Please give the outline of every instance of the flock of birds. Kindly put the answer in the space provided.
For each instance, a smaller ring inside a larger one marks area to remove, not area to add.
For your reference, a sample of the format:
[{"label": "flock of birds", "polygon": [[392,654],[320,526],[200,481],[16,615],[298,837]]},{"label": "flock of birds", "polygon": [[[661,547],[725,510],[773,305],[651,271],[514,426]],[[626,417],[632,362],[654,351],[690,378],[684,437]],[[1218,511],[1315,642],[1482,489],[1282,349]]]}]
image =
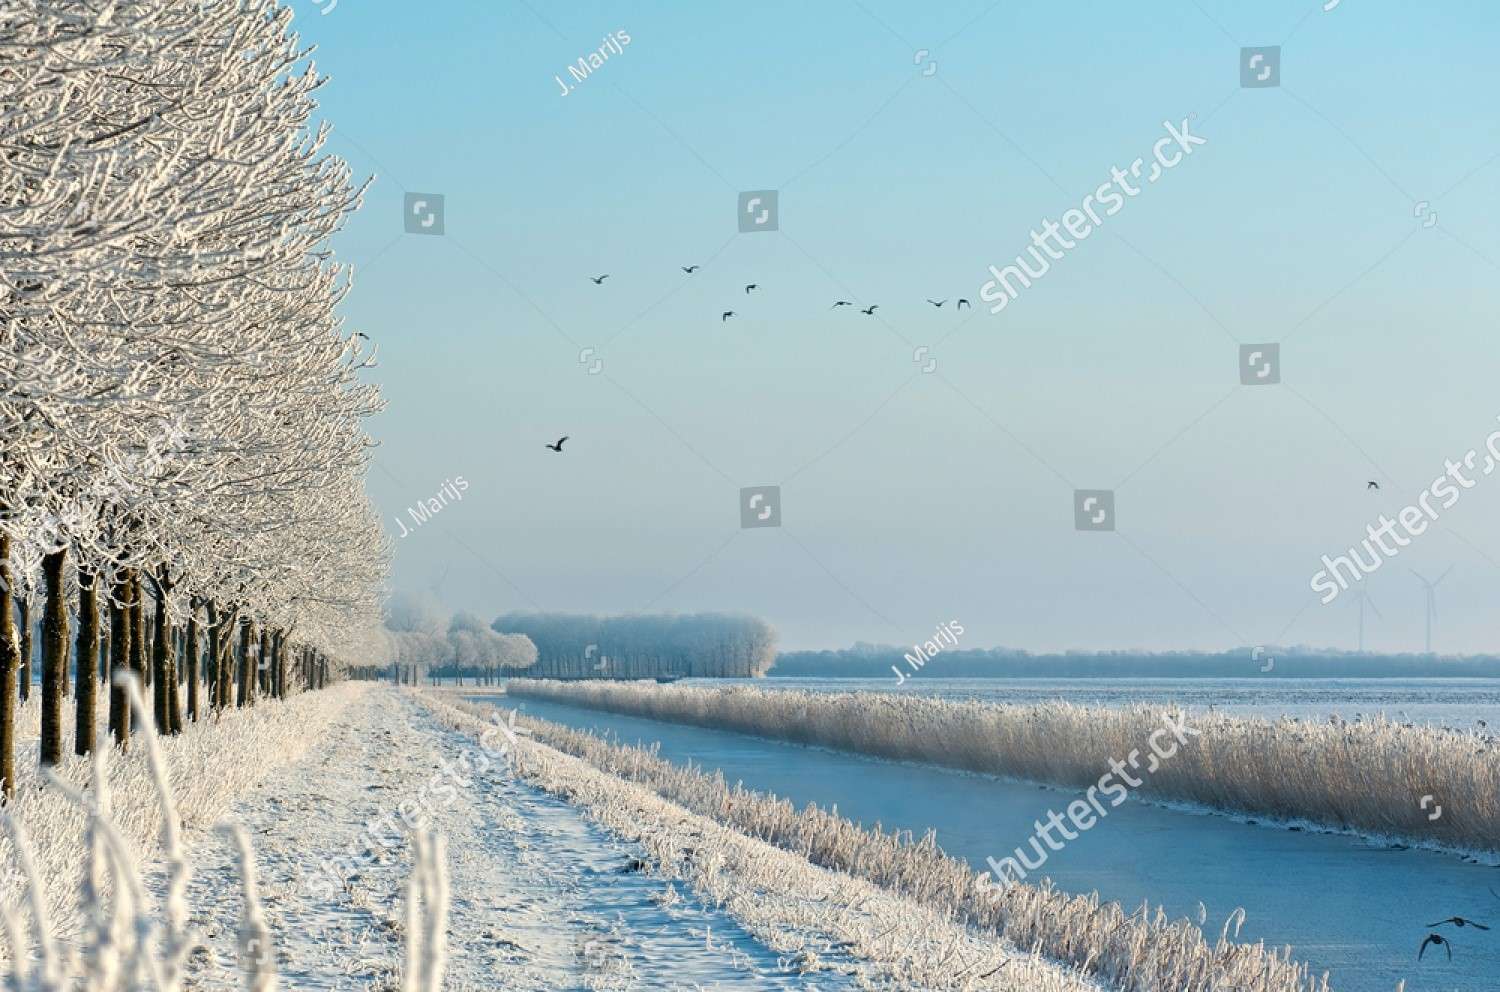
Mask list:
[{"label": "flock of birds", "polygon": [[[858,312],[872,317],[879,308],[879,304],[872,304],[865,308],[860,308]],[[829,309],[857,306],[853,301],[836,300]],[[588,277],[597,286],[601,286],[610,276],[609,272],[598,276]],[[955,304],[955,310],[973,306],[967,298],[958,298]],[[721,313],[721,324],[731,318],[738,316],[737,311],[726,310]],[[940,308],[948,302],[948,298],[937,300],[926,298],[927,302],[935,308]],[[679,266],[685,274],[691,275],[699,269],[700,265]],[[745,284],[744,291],[746,295],[761,289],[757,283]]]},{"label": "flock of birds", "polygon": [[[553,442],[543,446],[555,453],[561,453],[563,443],[568,440],[568,436],[564,436]],[[867,307],[858,308],[858,312],[866,316],[874,316],[879,308],[879,304],[872,304]],[[594,285],[601,286],[612,274],[604,273],[597,276],[588,277]],[[966,298],[958,298],[955,303],[955,310],[960,310],[966,307],[972,308],[972,302]],[[679,266],[683,273],[690,276],[701,268],[698,264]],[[829,309],[857,306],[853,301],[836,300]],[[938,300],[925,298],[927,303],[936,308],[941,308],[948,302],[949,298]],[[744,291],[747,296],[761,288],[757,282],[745,284]],[[721,323],[739,315],[733,310],[726,310],[721,313]]]},{"label": "flock of birds", "polygon": [[[1429,933],[1419,948],[1418,960],[1420,961],[1428,945],[1444,947],[1450,962],[1452,958],[1452,941],[1439,933]],[[1454,916],[1428,925],[1429,930],[1443,925],[1451,924],[1459,928],[1468,927],[1483,931],[1490,930],[1488,926],[1458,916]]]}]

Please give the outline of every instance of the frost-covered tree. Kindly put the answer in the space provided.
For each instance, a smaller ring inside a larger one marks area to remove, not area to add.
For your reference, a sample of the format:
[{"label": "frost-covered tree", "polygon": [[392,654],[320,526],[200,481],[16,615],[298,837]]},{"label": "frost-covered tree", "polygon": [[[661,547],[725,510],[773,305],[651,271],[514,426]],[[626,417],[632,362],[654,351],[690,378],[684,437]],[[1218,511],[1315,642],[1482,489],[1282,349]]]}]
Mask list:
[{"label": "frost-covered tree", "polygon": [[[362,195],[343,162],[323,150],[327,130],[310,128],[319,79],[290,29],[292,12],[270,0],[113,0],[108,3],[17,0],[0,6],[0,581],[0,777],[8,790],[20,645],[7,592],[41,589],[42,762],[59,760],[69,647],[69,600],[77,601],[76,751],[92,749],[97,632],[107,613],[111,668],[136,670],[151,686],[154,721],[163,733],[182,728],[177,642],[209,683],[200,702],[196,670],[189,690],[190,716],[231,704],[231,685],[250,704],[257,684],[276,694],[322,684],[356,659],[345,656],[350,630],[378,627],[378,592],[390,550],[362,488],[370,445],[362,422],[381,405],[376,390],[358,379],[374,358],[336,315],[350,280],[326,245]],[[116,744],[129,744],[130,716],[121,689],[110,691],[110,728]]]}]

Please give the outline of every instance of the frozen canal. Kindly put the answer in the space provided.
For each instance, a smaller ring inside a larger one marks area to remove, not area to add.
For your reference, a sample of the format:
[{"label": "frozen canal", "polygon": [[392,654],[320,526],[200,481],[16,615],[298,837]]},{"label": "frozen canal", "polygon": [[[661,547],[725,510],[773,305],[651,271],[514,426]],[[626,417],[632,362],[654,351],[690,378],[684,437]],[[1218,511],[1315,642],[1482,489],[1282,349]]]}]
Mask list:
[{"label": "frozen canal", "polygon": [[[1500,870],[1432,852],[1378,848],[1355,838],[1251,825],[1222,816],[1178,811],[1130,801],[1057,853],[1039,870],[1069,892],[1097,891],[1132,908],[1147,900],[1176,916],[1197,916],[1199,900],[1207,906],[1211,935],[1236,906],[1248,913],[1241,940],[1293,945],[1296,956],[1330,972],[1334,989],[1391,990],[1404,978],[1408,992],[1494,992],[1500,969],[1500,895]],[[1034,822],[1076,797],[1069,792],[947,770],[815,749],[729,732],[668,724],[527,699],[519,701],[524,712],[563,724],[615,733],[624,743],[659,742],[665,759],[692,762],[801,804],[837,805],[840,813],[856,821],[921,832],[933,827],[943,848],[983,869],[987,855],[1003,856],[1032,836]],[[1430,947],[1420,963],[1416,954],[1430,923],[1454,915],[1489,923],[1492,931],[1441,929],[1453,942],[1453,961]]]}]

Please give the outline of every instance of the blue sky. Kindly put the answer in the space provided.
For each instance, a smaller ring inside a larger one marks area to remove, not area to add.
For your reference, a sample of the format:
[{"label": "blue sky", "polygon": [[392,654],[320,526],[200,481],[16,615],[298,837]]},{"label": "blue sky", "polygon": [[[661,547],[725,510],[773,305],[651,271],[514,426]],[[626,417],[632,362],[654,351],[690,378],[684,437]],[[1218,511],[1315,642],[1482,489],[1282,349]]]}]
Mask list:
[{"label": "blue sky", "polygon": [[[451,606],[478,610],[744,609],[773,621],[788,648],[925,640],[942,621],[960,620],[966,646],[1208,648],[1291,642],[1354,647],[1353,597],[1320,607],[1308,577],[1384,512],[1392,516],[1494,427],[1500,160],[1496,6],[1474,0],[1429,8],[1378,0],[1157,3],[1126,9],[1113,4],[828,2],[743,5],[466,2],[422,10],[384,0],[343,0],[327,16],[310,0],[293,0],[303,37],[316,46],[332,149],[377,183],[335,247],[358,268],[348,323],[378,341],[387,410],[372,426],[382,445],[369,489],[389,522],[459,474],[471,484],[463,499],[396,544],[395,587],[438,587]],[[1438,591],[1437,651],[1495,650],[1492,597],[1500,583],[1500,480],[1486,480],[1370,579],[1369,647],[1422,649],[1422,573],[1454,570]],[[1207,144],[1141,194],[1000,314],[952,309],[1022,250],[1042,218],[1059,218],[1189,114]],[[739,488],[782,485],[782,528],[740,530]],[[1239,386],[1239,343],[1280,342],[1282,384]],[[445,195],[445,236],[404,235],[401,219],[406,191]],[[1116,489],[1116,532],[1074,530],[1073,489]],[[737,234],[738,191],[779,190],[780,231]],[[1282,44],[1281,87],[1240,89],[1240,47]],[[553,77],[621,29],[632,42],[563,98]],[[875,318],[829,306],[839,298],[880,305]],[[603,363],[596,376],[578,358],[585,346]],[[562,456],[542,444],[571,434]]]}]

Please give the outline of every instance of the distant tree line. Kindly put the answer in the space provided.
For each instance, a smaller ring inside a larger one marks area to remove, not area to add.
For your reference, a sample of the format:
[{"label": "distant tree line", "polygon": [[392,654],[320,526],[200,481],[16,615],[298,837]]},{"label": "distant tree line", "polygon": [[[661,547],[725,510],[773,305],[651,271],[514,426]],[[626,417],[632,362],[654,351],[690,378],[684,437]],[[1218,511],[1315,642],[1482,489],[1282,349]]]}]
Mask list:
[{"label": "distant tree line", "polygon": [[460,612],[445,620],[438,605],[428,597],[397,595],[387,602],[385,609],[386,635],[391,645],[389,669],[385,672],[362,671],[357,674],[374,679],[385,673],[400,684],[416,684],[421,678],[462,680],[471,677],[475,682],[491,683],[503,674],[516,674],[531,668],[537,658],[537,647],[526,636],[490,630],[481,619],[470,613]]},{"label": "distant tree line", "polygon": [[[1076,652],[1037,654],[1007,647],[945,651],[922,669],[922,678],[1083,678],[1127,676],[1173,678],[1258,676],[1272,659],[1275,665],[1265,672],[1266,677],[1320,678],[1387,677],[1398,678],[1465,677],[1500,677],[1500,658],[1492,656],[1441,656],[1426,654],[1374,655],[1295,646],[1287,647],[1242,648],[1224,652]],[[892,665],[908,671],[904,658],[913,648],[857,642],[851,649],[780,653],[769,673],[770,677],[892,678]]]},{"label": "distant tree line", "polygon": [[536,645],[537,663],[525,672],[528,677],[629,679],[676,677],[759,677],[769,669],[775,658],[775,631],[768,623],[750,616],[720,613],[602,616],[583,614],[541,613],[511,613],[499,617],[490,625],[493,630],[524,634]]}]

